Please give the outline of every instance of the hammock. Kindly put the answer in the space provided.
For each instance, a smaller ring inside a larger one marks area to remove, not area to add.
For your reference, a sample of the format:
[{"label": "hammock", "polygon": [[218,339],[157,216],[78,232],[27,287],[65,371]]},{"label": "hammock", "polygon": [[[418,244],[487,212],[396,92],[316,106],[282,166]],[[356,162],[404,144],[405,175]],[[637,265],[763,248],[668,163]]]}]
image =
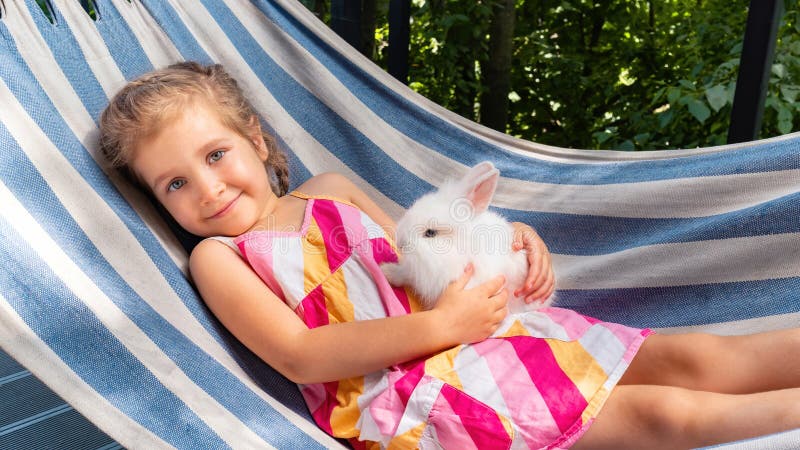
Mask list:
[{"label": "hammock", "polygon": [[[114,0],[97,2],[98,18],[94,22],[75,0],[55,0],[52,24],[33,0],[4,0],[0,21],[0,276],[0,347],[95,425],[124,446],[134,448],[323,448],[341,445],[314,426],[296,387],[263,363],[228,334],[203,305],[186,276],[186,252],[150,203],[118,176],[99,167],[96,120],[111,95],[129,78],[183,59],[222,63],[233,73],[289,153],[293,186],[315,173],[332,170],[347,175],[396,218],[418,196],[483,159],[493,161],[503,176],[492,206],[512,220],[528,222],[538,230],[553,252],[560,305],[605,320],[670,332],[697,330],[731,334],[800,326],[800,134],[742,145],[661,152],[582,151],[548,147],[507,137],[452,114],[412,92],[351,49],[298,3],[290,0],[203,0]],[[727,448],[796,448],[800,443],[800,429],[723,446]],[[0,422],[0,442],[20,428]],[[14,382],[0,377],[0,389]]]}]

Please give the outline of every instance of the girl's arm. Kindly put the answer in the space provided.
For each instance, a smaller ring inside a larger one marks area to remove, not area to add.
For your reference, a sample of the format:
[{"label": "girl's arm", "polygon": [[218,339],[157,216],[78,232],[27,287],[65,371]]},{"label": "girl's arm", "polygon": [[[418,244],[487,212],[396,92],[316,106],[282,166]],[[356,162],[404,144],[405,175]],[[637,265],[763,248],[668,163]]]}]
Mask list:
[{"label": "girl's arm", "polygon": [[253,352],[292,381],[305,384],[338,380],[364,374],[439,351],[457,344],[482,340],[493,332],[507,313],[507,291],[492,295],[500,289],[504,281],[500,277],[470,290],[462,290],[472,272],[468,271],[448,288],[435,309],[397,317],[335,324],[309,329],[263,282],[238,255],[222,243],[208,240],[200,243],[193,251],[190,260],[191,273],[203,299],[222,324]]}]

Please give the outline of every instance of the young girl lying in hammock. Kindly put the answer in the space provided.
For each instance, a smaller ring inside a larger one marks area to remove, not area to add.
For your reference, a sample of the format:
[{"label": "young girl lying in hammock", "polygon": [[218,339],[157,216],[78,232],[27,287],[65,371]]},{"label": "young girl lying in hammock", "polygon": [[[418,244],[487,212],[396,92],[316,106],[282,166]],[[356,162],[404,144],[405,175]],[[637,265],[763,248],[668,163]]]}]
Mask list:
[{"label": "young girl lying in hammock", "polygon": [[[703,334],[663,335],[588,318],[566,309],[546,308],[516,316],[512,325],[505,324],[507,295],[501,277],[465,290],[472,269],[450,285],[433,308],[422,312],[411,291],[390,286],[378,266],[397,257],[392,246],[394,222],[347,178],[330,173],[315,176],[287,195],[287,163],[270,136],[262,131],[257,114],[223,67],[183,63],[145,75],[127,85],[112,100],[101,118],[101,146],[108,159],[154,196],[186,231],[206,238],[191,252],[191,274],[208,307],[236,337],[274,368],[299,385],[316,423],[334,436],[349,439],[355,447],[479,449],[510,448],[645,449],[697,447],[800,427],[800,357],[800,331],[796,329],[737,337],[723,337]],[[516,223],[515,249],[528,249],[531,268],[523,294],[527,301],[546,298],[553,292],[553,274],[546,246],[530,227]]]}]

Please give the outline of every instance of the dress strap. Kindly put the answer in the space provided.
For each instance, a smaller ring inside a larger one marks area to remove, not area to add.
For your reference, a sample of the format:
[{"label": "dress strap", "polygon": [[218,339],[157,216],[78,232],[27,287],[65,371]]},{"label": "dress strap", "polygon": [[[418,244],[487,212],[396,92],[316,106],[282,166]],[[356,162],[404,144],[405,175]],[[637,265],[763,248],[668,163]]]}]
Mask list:
[{"label": "dress strap", "polygon": [[312,198],[313,197],[309,195],[299,191],[292,191],[287,194],[287,195],[298,198],[307,200]]},{"label": "dress strap", "polygon": [[291,191],[285,195],[287,195],[302,199],[309,200],[313,200],[317,199],[322,200],[329,200],[359,208],[350,201],[343,199],[339,197],[326,195],[311,195],[298,191]]},{"label": "dress strap", "polygon": [[236,252],[240,257],[242,256],[241,252],[238,247],[234,242],[233,238],[225,236],[213,236],[206,239],[216,240],[228,246]]}]

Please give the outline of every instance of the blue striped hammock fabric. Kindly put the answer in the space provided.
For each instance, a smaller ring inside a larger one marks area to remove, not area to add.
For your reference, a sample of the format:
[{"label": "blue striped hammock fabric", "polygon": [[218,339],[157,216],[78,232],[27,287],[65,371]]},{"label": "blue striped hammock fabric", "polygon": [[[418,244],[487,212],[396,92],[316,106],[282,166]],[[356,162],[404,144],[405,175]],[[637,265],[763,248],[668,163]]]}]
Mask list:
[{"label": "blue striped hammock fabric", "polygon": [[[102,171],[99,162],[96,120],[108,100],[129,78],[180,60],[222,63],[233,73],[290,155],[292,186],[323,170],[343,173],[363,188],[396,219],[418,196],[482,160],[491,160],[503,175],[492,206],[512,220],[527,222],[537,229],[553,251],[560,305],[605,320],[667,332],[703,330],[727,335],[800,326],[800,134],[742,145],[658,152],[583,151],[549,147],[510,138],[451,114],[405,88],[345,44],[297,2],[288,0],[235,0],[191,2],[176,0],[97,1],[98,19],[94,22],[75,0],[55,0],[52,24],[33,0],[5,0],[0,20],[0,213],[0,347],[126,448],[323,448],[341,445],[314,426],[296,387],[260,361],[230,336],[206,309],[187,278],[187,254],[147,200],[117,175]],[[796,448],[800,443],[800,430],[724,445],[728,448]]]}]

